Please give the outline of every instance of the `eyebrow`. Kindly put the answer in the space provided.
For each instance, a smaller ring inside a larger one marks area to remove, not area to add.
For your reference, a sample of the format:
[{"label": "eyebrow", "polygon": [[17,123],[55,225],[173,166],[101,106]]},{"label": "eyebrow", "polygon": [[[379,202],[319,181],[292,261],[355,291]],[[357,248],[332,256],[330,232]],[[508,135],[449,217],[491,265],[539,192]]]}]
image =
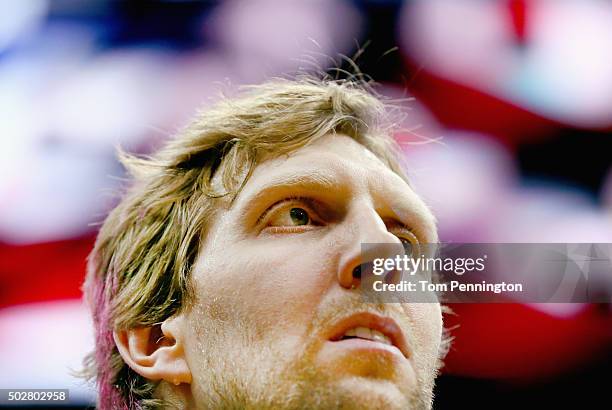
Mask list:
[{"label": "eyebrow", "polygon": [[263,199],[273,192],[279,190],[289,190],[298,188],[303,189],[320,190],[324,191],[337,190],[341,185],[341,180],[337,177],[319,170],[313,170],[306,172],[294,172],[281,175],[274,178],[263,186],[258,188],[256,193],[248,196],[241,202],[252,203]]}]

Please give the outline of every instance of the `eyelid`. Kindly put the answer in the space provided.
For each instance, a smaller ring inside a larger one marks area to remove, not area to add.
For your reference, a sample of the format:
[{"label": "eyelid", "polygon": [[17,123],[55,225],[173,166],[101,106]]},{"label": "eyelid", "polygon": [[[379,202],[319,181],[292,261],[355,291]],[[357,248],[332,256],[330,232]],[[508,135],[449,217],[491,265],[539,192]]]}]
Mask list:
[{"label": "eyelid", "polygon": [[[403,223],[396,220],[393,220],[393,225],[387,227],[388,231],[392,233],[398,231],[406,233],[409,233],[414,236],[415,239],[420,242],[420,238],[415,229],[408,226]],[[387,223],[387,221],[384,222]]]},{"label": "eyelid", "polygon": [[315,200],[311,198],[303,197],[295,196],[297,197],[288,197],[280,200],[274,203],[263,212],[258,219],[256,223],[258,225],[262,223],[267,217],[280,207],[285,205],[291,202],[299,202],[307,206],[308,210],[312,211],[318,218],[318,214],[314,210],[313,202],[314,204]]},{"label": "eyelid", "polygon": [[396,230],[408,232],[413,234],[416,235],[413,228],[411,228],[403,224],[398,224],[397,226],[393,226],[389,227],[389,230]]}]

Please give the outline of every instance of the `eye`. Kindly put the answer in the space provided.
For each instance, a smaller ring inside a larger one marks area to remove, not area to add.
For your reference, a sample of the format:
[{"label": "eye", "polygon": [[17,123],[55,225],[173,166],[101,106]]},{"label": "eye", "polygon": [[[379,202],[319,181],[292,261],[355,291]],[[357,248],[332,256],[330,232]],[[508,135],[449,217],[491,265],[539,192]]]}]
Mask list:
[{"label": "eye", "polygon": [[418,238],[413,231],[413,230],[400,223],[396,222],[390,222],[386,221],[387,228],[389,232],[393,234],[401,241],[404,246],[405,250],[414,250],[419,246],[420,242]]},{"label": "eye", "polygon": [[291,198],[279,202],[274,205],[262,215],[261,219],[264,226],[264,230],[274,233],[293,233],[304,232],[322,224],[317,212],[315,211],[316,207],[316,203],[306,198]]},{"label": "eye", "polygon": [[406,255],[416,255],[420,254],[420,243],[417,237],[411,230],[406,228],[402,228],[398,233],[393,233],[399,238],[402,243]]},{"label": "eye", "polygon": [[407,229],[406,229],[399,232],[398,231],[397,235],[400,240],[403,244],[410,245],[414,246],[419,244],[418,238],[416,236],[413,232]]}]

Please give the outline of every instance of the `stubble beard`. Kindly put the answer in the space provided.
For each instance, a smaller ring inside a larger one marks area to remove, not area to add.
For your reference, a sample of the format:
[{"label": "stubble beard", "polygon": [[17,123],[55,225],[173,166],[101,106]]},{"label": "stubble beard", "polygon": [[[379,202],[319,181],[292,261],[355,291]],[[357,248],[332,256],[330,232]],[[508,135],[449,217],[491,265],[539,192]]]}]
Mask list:
[{"label": "stubble beard", "polygon": [[[288,359],[272,347],[258,349],[224,345],[222,350],[215,349],[210,346],[202,351],[219,353],[223,359],[209,361],[210,366],[202,405],[198,408],[209,409],[275,409],[288,410],[311,409],[395,409],[430,410],[434,375],[426,379],[418,378],[415,388],[408,391],[388,380],[371,380],[354,376],[343,375],[336,378],[316,365],[316,355],[320,346],[311,345],[296,357]],[[228,357],[227,351],[242,352],[233,357]],[[289,363],[283,367],[278,368],[278,363]],[[355,386],[364,386],[357,390]]]},{"label": "stubble beard", "polygon": [[[200,310],[199,319],[195,324],[201,363],[199,367],[206,374],[194,376],[194,382],[198,382],[196,398],[197,407],[204,409],[282,409],[286,410],[311,409],[392,409],[427,410],[431,409],[433,387],[438,368],[437,364],[413,363],[416,379],[412,386],[402,385],[401,380],[380,380],[343,374],[339,376],[333,371],[321,367],[316,359],[324,341],[320,340],[306,342],[295,354],[279,348],[274,337],[265,332],[271,327],[254,328],[252,320],[229,321],[210,316],[208,307]],[[307,333],[312,335],[316,329],[334,321],[343,314],[364,307],[358,300],[351,303],[342,300],[342,304],[326,306],[325,313],[316,317]],[[223,319],[242,317],[240,312],[227,312]],[[387,312],[389,308],[382,305],[377,308],[382,313]],[[373,365],[383,366],[382,361]]]}]

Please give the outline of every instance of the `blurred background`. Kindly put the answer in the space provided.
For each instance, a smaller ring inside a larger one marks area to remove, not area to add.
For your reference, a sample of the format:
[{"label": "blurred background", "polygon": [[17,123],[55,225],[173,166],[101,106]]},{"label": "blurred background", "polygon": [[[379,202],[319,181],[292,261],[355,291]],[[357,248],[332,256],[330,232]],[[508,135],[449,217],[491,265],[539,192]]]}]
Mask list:
[{"label": "blurred background", "polygon": [[[86,257],[93,244],[97,225],[116,202],[114,194],[126,176],[114,156],[117,144],[134,153],[149,153],[189,120],[196,108],[213,104],[220,93],[231,94],[237,87],[299,72],[352,67],[339,55],[354,56],[361,70],[379,83],[378,92],[393,98],[410,98],[396,136],[405,151],[407,167],[416,188],[438,216],[441,240],[460,242],[612,242],[612,1],[596,0],[352,0],[271,1],[267,0],[187,2],[24,0],[3,3],[0,15],[0,388],[69,388],[75,409],[94,403],[95,389],[70,375],[93,345],[92,330],[80,298]],[[455,314],[446,318],[455,340],[436,391],[435,409],[567,408],[609,408],[612,379],[612,311],[609,305],[557,304],[452,305]]]}]

